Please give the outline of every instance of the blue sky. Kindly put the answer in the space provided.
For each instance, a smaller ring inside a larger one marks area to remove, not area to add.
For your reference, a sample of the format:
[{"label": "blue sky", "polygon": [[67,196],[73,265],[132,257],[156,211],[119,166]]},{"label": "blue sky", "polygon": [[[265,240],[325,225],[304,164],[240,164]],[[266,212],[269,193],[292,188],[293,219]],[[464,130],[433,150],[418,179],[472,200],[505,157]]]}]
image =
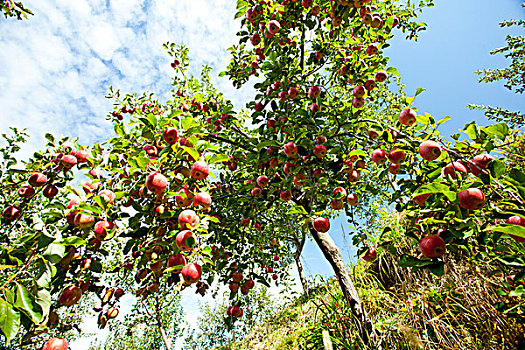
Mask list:
[{"label": "blue sky", "polygon": [[[234,13],[234,0],[224,0],[27,0],[23,3],[36,14],[24,22],[0,20],[0,112],[1,132],[6,132],[9,126],[27,127],[33,138],[23,153],[27,154],[42,146],[44,132],[79,136],[81,142],[87,144],[105,139],[112,132],[104,118],[112,104],[104,98],[110,84],[127,92],[153,91],[165,99],[170,86],[169,59],[161,45],[167,41],[188,44],[195,74],[203,62],[213,66],[215,77],[228,63],[226,48],[235,43],[239,23],[232,20]],[[421,18],[429,27],[416,42],[406,41],[400,33],[386,52],[391,58],[390,65],[398,68],[410,94],[420,87],[428,89],[414,101],[420,112],[430,112],[437,120],[449,114],[454,119],[443,126],[442,133],[453,134],[466,123],[474,119],[486,124],[481,112],[467,110],[467,104],[474,103],[502,106],[514,110],[525,110],[523,96],[507,91],[501,83],[479,84],[474,71],[486,67],[502,67],[507,64],[503,57],[489,55],[490,50],[504,45],[508,29],[500,29],[498,23],[505,19],[523,17],[524,11],[519,0],[438,0],[436,6],[425,11]],[[332,271],[314,244],[308,244],[303,255],[305,270],[310,275],[331,275]],[[351,245],[346,222],[340,218],[333,221],[331,233],[347,261],[355,260],[355,252]],[[252,95],[249,88],[239,91],[233,88],[227,79],[215,78],[218,88],[239,107]],[[187,299],[194,309],[196,301]]]}]

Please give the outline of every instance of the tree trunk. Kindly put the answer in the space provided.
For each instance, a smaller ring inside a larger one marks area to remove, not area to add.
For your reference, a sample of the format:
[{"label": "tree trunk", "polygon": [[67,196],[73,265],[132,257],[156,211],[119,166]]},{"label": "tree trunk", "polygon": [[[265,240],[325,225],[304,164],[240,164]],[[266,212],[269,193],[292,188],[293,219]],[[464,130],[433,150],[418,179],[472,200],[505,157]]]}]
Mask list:
[{"label": "tree trunk", "polygon": [[306,236],[306,230],[302,229],[301,232],[301,239],[299,240],[298,236],[294,236],[293,241],[296,247],[296,251],[294,252],[293,256],[295,260],[299,275],[300,281],[302,285],[304,293],[305,292],[307,296],[308,294],[308,284],[306,278],[304,274],[304,270],[300,259],[305,242]]},{"label": "tree trunk", "polygon": [[162,339],[165,345],[167,350],[172,350],[172,348],[171,343],[166,334],[164,328],[162,324],[159,305],[159,300],[160,299],[156,298],[156,303],[155,307],[156,311],[156,319]]},{"label": "tree trunk", "polygon": [[369,319],[364,309],[356,289],[349,275],[345,264],[342,258],[340,251],[329,234],[318,232],[314,229],[310,227],[310,232],[325,257],[332,267],[337,278],[344,297],[349,305],[351,311],[355,318],[357,328],[364,343],[367,346],[373,345],[375,350],[381,348],[378,341],[378,336],[372,323]]},{"label": "tree trunk", "polygon": [[298,250],[294,253],[294,257],[298,270],[300,281],[302,285],[304,293],[305,292],[308,296],[308,284],[305,277],[302,264],[300,258],[301,254]]},{"label": "tree trunk", "polygon": [[163,327],[159,320],[158,324],[161,334],[162,338],[167,350],[171,350],[171,344],[168,338],[167,337]]}]

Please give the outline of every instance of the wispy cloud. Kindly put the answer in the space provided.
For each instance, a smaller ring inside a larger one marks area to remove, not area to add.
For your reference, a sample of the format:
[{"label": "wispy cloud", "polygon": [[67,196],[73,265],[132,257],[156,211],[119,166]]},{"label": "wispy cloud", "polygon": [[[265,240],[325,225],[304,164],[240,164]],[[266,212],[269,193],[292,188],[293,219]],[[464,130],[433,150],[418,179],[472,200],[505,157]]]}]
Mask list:
[{"label": "wispy cloud", "polygon": [[[1,107],[0,118],[5,131],[8,126],[27,127],[33,137],[27,151],[32,151],[43,144],[43,132],[80,136],[80,141],[87,144],[107,138],[113,132],[104,115],[111,109],[111,102],[104,98],[110,84],[127,92],[153,91],[162,99],[168,98],[171,71],[169,59],[161,45],[169,40],[189,46],[193,73],[198,75],[201,64],[208,63],[214,68],[213,76],[226,66],[228,59],[226,48],[234,43],[238,23],[232,21],[235,2],[227,0],[147,0],[77,1],[55,0],[28,0],[24,2],[36,15],[25,21],[4,21],[0,23],[0,103]],[[248,94],[238,95],[225,78],[215,83],[239,105]]]}]

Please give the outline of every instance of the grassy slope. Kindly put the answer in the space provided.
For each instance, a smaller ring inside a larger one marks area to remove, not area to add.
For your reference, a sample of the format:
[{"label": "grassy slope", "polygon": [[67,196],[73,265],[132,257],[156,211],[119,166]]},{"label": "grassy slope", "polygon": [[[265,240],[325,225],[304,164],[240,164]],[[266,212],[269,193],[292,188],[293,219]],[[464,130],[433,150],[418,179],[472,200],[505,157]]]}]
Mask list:
[{"label": "grassy slope", "polygon": [[[522,299],[497,295],[497,290],[504,285],[502,276],[490,276],[490,266],[462,266],[452,261],[448,262],[445,276],[438,278],[425,271],[414,272],[398,267],[397,258],[400,252],[391,251],[395,248],[391,246],[384,250],[379,259],[374,262],[353,267],[351,272],[361,297],[369,314],[382,334],[383,349],[525,349],[523,315],[501,312],[494,306],[499,306],[501,310],[507,310],[519,304]],[[323,329],[329,332],[334,349],[358,349],[361,345],[351,321],[351,316],[343,302],[336,282],[331,280],[310,289],[309,296],[303,295],[282,311],[272,320],[253,330],[246,339],[222,348],[220,350],[247,349],[279,350],[284,349],[323,349]]]}]

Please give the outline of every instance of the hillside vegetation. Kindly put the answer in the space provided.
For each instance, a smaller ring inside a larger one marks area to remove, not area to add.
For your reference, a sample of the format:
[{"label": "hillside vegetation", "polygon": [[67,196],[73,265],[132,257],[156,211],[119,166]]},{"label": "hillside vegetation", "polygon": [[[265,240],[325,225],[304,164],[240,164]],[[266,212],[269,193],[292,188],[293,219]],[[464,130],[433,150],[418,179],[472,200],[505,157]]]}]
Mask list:
[{"label": "hillside vegetation", "polygon": [[[383,349],[525,349],[523,318],[519,296],[509,292],[512,288],[511,278],[494,273],[489,262],[472,262],[467,265],[457,263],[450,254],[443,277],[438,277],[423,269],[415,270],[399,267],[399,258],[403,253],[414,252],[417,248],[412,241],[404,239],[392,231],[378,242],[380,253],[375,261],[370,263],[364,262],[350,268],[350,273],[354,280],[371,318],[382,335]],[[296,299],[272,319],[256,328],[243,340],[220,348],[220,350],[254,349],[267,350],[302,349],[361,349],[362,344],[336,281],[331,280],[314,283],[307,293]]]}]

